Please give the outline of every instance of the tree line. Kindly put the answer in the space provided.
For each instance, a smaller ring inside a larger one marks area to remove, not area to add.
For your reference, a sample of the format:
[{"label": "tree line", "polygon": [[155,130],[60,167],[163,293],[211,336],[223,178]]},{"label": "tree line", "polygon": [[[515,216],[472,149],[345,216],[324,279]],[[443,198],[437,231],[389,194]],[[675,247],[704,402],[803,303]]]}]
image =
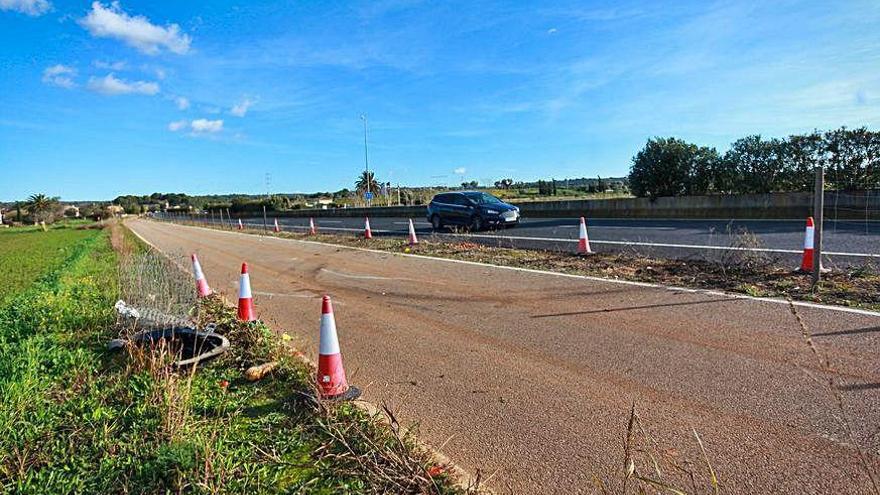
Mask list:
[{"label": "tree line", "polygon": [[713,147],[700,146],[675,138],[653,138],[633,157],[629,178],[631,193],[639,197],[650,197],[715,194],[735,194],[804,191],[810,191],[813,187],[816,167],[823,166],[826,176],[826,187],[841,190],[860,190],[880,187],[880,132],[871,131],[864,127],[853,129],[842,127],[836,130],[766,139],[759,135],[748,136],[735,141],[725,153],[721,154]]}]

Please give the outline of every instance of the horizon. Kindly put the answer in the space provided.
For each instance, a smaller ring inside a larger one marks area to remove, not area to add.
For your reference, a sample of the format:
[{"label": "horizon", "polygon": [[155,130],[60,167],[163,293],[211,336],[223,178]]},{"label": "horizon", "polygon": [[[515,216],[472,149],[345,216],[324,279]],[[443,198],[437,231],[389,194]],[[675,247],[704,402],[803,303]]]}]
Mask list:
[{"label": "horizon", "polygon": [[0,201],[9,203],[39,192],[68,201],[109,201],[118,196],[173,191],[195,196],[351,189],[364,164],[363,114],[367,114],[370,169],[380,181],[411,187],[455,186],[473,180],[489,185],[505,176],[524,183],[540,179],[627,176],[632,156],[653,136],[671,136],[723,150],[735,139],[754,134],[775,137],[843,126],[876,128],[880,114],[880,46],[875,33],[880,5],[858,0],[828,12],[826,2],[788,1],[771,5],[682,2],[660,9],[647,2],[577,2],[512,6],[498,2],[436,5],[401,1],[341,5],[219,2],[203,5],[134,1],[116,3],[33,0],[0,1],[0,51],[7,76],[1,80],[0,159],[7,179],[0,184]]}]

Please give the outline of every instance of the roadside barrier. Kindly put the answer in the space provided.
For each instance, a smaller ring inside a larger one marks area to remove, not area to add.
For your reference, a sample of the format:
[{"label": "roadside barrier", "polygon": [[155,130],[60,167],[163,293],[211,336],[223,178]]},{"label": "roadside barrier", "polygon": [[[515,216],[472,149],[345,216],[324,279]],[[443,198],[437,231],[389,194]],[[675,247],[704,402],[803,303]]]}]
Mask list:
[{"label": "roadside barrier", "polygon": [[207,282],[196,254],[194,252],[191,256],[194,276],[196,281],[197,294],[199,298],[210,296],[212,292]]},{"label": "roadside barrier", "polygon": [[256,320],[247,263],[242,263],[239,287],[239,293],[237,317],[238,320],[247,322]]},{"label": "roadside barrier", "polygon": [[317,377],[317,387],[322,398],[344,400],[356,399],[361,393],[359,389],[348,385],[341,356],[331,298],[325,294],[322,301],[322,312],[320,325],[319,354]]},{"label": "roadside barrier", "polygon": [[417,238],[414,226],[412,219],[409,219],[409,237],[408,242],[410,246],[415,245],[419,242]]},{"label": "roadside barrier", "polygon": [[591,254],[593,252],[591,249],[588,237],[585,219],[582,215],[580,218],[579,236],[579,240],[577,252],[581,255]]},{"label": "roadside barrier", "polygon": [[279,226],[277,218],[275,218],[274,221],[274,232],[279,233],[277,232],[281,232],[281,230]]},{"label": "roadside barrier", "polygon": [[369,217],[366,217],[365,220],[365,234],[364,232],[365,239],[372,239],[371,227],[370,226]]},{"label": "roadside barrier", "polygon": [[238,230],[243,230],[243,226],[242,221],[239,217],[238,222]]},{"label": "roadside barrier", "polygon": [[310,217],[309,222],[309,234],[312,235],[316,235],[316,227],[314,222],[314,218]]}]

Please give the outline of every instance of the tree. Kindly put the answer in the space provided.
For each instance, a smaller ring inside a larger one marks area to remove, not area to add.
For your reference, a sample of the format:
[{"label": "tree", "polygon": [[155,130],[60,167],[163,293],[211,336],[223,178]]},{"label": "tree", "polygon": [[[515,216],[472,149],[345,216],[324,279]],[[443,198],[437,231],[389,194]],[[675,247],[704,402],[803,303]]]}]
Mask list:
[{"label": "tree", "polygon": [[375,177],[373,172],[364,171],[361,174],[355,184],[357,192],[360,194],[370,191],[377,195],[380,188],[378,183]]},{"label": "tree", "polygon": [[49,197],[41,193],[32,195],[26,200],[26,205],[30,211],[32,218],[35,222],[51,221],[54,217],[54,213],[58,206],[59,202],[59,197]]},{"label": "tree", "polygon": [[630,187],[633,194],[640,197],[653,197],[704,194],[710,190],[711,182],[710,172],[718,160],[718,153],[714,148],[700,147],[675,138],[655,138],[648,140],[644,148],[634,157],[629,176]]},{"label": "tree", "polygon": [[513,179],[507,178],[506,178],[495,182],[494,184],[496,188],[501,189],[508,189],[512,186],[513,182]]},{"label": "tree", "polygon": [[724,156],[725,165],[735,171],[736,183],[733,188],[734,192],[743,193],[765,193],[784,190],[786,179],[791,175],[785,168],[786,163],[783,157],[785,152],[783,142],[777,139],[763,140],[759,134],[742,138],[734,142]]}]

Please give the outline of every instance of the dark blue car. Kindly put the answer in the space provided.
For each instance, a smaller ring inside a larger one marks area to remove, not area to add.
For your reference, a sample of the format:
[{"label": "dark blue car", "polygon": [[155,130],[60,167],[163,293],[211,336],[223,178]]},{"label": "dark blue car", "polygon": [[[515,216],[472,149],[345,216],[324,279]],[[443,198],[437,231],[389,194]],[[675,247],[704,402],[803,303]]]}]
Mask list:
[{"label": "dark blue car", "polygon": [[481,230],[489,226],[513,226],[518,224],[520,217],[519,208],[504,202],[489,194],[477,191],[462,191],[437,194],[428,205],[427,217],[436,231],[446,226],[463,226],[475,231]]}]

